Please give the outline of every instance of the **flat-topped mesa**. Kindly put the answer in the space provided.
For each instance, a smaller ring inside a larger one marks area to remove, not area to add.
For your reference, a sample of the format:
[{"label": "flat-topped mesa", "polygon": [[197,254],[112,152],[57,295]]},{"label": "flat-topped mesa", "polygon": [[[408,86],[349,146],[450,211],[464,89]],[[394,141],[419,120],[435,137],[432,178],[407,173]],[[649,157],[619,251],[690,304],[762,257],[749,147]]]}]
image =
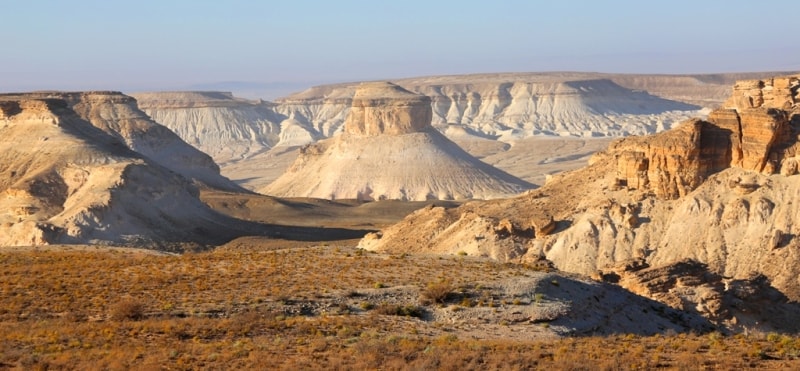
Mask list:
[{"label": "flat-topped mesa", "polygon": [[332,138],[304,147],[296,161],[283,175],[260,191],[265,194],[281,197],[310,197],[332,199],[381,200],[388,199],[421,201],[434,199],[453,200],[498,198],[514,195],[532,187],[532,185],[476,159],[431,126],[432,111],[430,98],[415,94],[389,83],[368,83],[360,85],[354,94],[351,110],[344,124],[344,132]]},{"label": "flat-topped mesa", "polygon": [[432,114],[431,101],[429,97],[413,93],[394,84],[386,82],[362,83],[357,89],[354,95],[351,110],[344,125],[344,133],[348,135],[364,136],[397,135],[420,132],[431,126]]}]

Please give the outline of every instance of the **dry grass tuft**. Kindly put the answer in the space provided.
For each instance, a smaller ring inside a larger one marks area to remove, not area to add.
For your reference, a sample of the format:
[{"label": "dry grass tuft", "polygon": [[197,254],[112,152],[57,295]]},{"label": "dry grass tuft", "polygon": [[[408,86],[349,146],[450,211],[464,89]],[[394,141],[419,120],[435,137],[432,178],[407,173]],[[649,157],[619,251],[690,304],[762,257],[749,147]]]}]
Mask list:
[{"label": "dry grass tuft", "polygon": [[121,321],[128,320],[132,320],[134,321],[143,319],[145,315],[144,311],[145,307],[142,303],[133,299],[123,299],[113,306],[111,310],[110,316],[112,320]]},{"label": "dry grass tuft", "polygon": [[439,281],[441,282],[432,283],[428,284],[424,290],[422,290],[421,295],[424,300],[431,301],[435,303],[444,304],[447,300],[449,296],[453,293],[454,287],[450,281]]}]

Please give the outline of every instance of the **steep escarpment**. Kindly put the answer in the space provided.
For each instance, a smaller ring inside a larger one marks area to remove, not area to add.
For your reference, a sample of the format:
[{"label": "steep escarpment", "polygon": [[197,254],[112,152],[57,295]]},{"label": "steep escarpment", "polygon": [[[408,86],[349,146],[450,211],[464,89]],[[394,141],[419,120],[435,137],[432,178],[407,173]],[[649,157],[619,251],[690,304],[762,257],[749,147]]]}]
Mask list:
[{"label": "steep escarpment", "polygon": [[175,172],[201,185],[225,190],[238,191],[243,190],[220,174],[220,169],[211,157],[188,144],[167,128],[154,121],[138,108],[135,99],[117,92],[40,92],[21,95],[5,95],[0,98],[5,100],[22,99],[46,99],[63,101],[72,113],[109,135],[117,139],[130,149]]},{"label": "steep escarpment", "polygon": [[798,133],[800,123],[798,113],[794,108],[798,100],[797,91],[800,81],[796,76],[763,80],[738,82],[734,87],[734,92],[723,108],[711,112],[706,120],[692,120],[681,125],[678,129],[648,137],[630,137],[613,143],[606,152],[615,158],[617,165],[617,179],[621,186],[643,190],[652,190],[658,197],[675,198],[684,196],[703,182],[709,175],[730,167],[740,168],[766,174],[781,173],[788,176],[797,173]]},{"label": "steep escarpment", "polygon": [[412,93],[391,83],[365,83],[357,90],[342,134],[331,139],[303,148],[299,157],[289,170],[274,182],[261,190],[261,193],[283,197],[311,197],[331,199],[352,199],[369,200],[392,199],[409,200],[491,198],[515,194],[531,186],[527,183],[477,160],[430,126],[431,114],[430,101],[428,97]]},{"label": "steep escarpment", "polygon": [[223,166],[262,154],[276,147],[293,147],[307,144],[315,141],[321,137],[316,130],[311,129],[305,116],[292,114],[283,115],[276,110],[276,105],[266,101],[252,101],[233,97],[230,93],[210,92],[159,92],[134,94],[141,109],[149,114],[156,121],[168,127],[189,143],[213,157],[215,161]]},{"label": "steep escarpment", "polygon": [[[763,73],[700,75],[640,75],[564,72],[546,73],[510,73],[425,77],[396,80],[392,82],[408,90],[431,98],[432,126],[478,158],[484,158],[487,147],[506,149],[518,144],[516,151],[534,139],[555,137],[574,138],[590,138],[648,134],[666,130],[693,116],[705,116],[709,109],[720,106],[730,95],[729,86],[735,78],[759,78],[769,76]],[[189,143],[209,154],[222,166],[222,173],[249,189],[261,189],[283,172],[294,159],[297,147],[331,137],[341,132],[349,113],[358,83],[342,83],[314,87],[273,102],[253,101],[233,97],[230,93],[210,92],[167,92],[135,94],[141,108],[157,121],[168,127]],[[491,163],[500,166],[504,161],[500,151]],[[538,183],[540,177],[525,178]],[[524,176],[529,172],[518,172],[516,176]]]},{"label": "steep escarpment", "polygon": [[[102,243],[136,245],[147,243],[152,247],[167,248],[173,244],[186,243],[217,243],[235,237],[237,228],[234,221],[211,210],[199,200],[197,187],[187,178],[131,148],[140,148],[140,140],[151,132],[134,124],[143,118],[130,116],[130,111],[94,111],[97,107],[93,99],[102,99],[103,104],[129,104],[122,95],[111,93],[47,93],[60,98],[42,98],[43,93],[0,96],[0,203],[0,245],[37,245],[57,243]],[[96,112],[100,117],[84,117],[77,112],[75,107],[84,108],[91,116]],[[108,94],[121,97],[121,102],[108,102]],[[168,151],[157,144],[146,149]],[[106,122],[108,126],[99,126],[97,122]],[[132,139],[130,148],[126,138]],[[188,165],[180,169],[193,169]],[[174,150],[180,155],[179,147]]]},{"label": "steep escarpment", "polygon": [[693,119],[670,131],[647,137],[621,139],[593,158],[591,166],[553,177],[545,186],[511,199],[469,203],[453,209],[431,208],[420,210],[396,225],[364,238],[360,244],[363,248],[387,251],[417,251],[484,255],[506,260],[526,261],[546,258],[562,270],[590,275],[626,261],[641,260],[655,269],[689,259],[705,265],[710,273],[734,280],[749,280],[760,273],[767,283],[790,301],[800,299],[800,242],[797,238],[800,216],[795,204],[800,201],[800,183],[795,179],[797,138],[800,131],[798,116],[798,77],[791,76],[738,84],[730,103],[710,114],[708,120]]}]

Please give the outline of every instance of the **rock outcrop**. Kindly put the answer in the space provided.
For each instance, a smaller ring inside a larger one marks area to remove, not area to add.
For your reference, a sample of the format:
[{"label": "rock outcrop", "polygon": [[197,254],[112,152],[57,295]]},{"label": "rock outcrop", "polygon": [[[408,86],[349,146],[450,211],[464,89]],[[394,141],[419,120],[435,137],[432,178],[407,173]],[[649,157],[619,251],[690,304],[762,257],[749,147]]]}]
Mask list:
[{"label": "rock outcrop", "polygon": [[20,96],[8,95],[0,97],[4,100],[25,99],[42,99],[63,101],[71,112],[100,130],[117,139],[130,149],[202,186],[232,191],[242,191],[243,189],[221,175],[219,167],[211,157],[183,141],[180,137],[162,125],[154,121],[137,107],[136,100],[118,92],[93,91],[95,92],[50,92],[28,93]]},{"label": "rock outcrop", "polygon": [[617,160],[617,184],[628,188],[649,189],[661,198],[676,198],[684,196],[695,188],[711,174],[730,167],[736,167],[768,174],[778,173],[791,174],[797,171],[798,134],[800,134],[800,121],[794,107],[800,100],[798,93],[800,82],[796,76],[736,83],[732,97],[725,103],[726,107],[711,112],[706,120],[695,119],[684,123],[676,129],[648,137],[629,137],[613,143],[606,152]]},{"label": "rock outcrop", "polygon": [[[800,183],[793,175],[797,170],[796,150],[798,143],[797,78],[785,77],[758,84],[765,89],[760,96],[767,96],[768,86],[787,86],[793,94],[791,107],[780,99],[765,99],[785,108],[750,105],[750,99],[737,98],[747,103],[746,107],[719,108],[705,120],[693,119],[670,131],[647,137],[625,138],[609,146],[607,151],[594,157],[590,165],[582,169],[554,176],[542,187],[511,199],[473,202],[452,209],[434,208],[420,210],[399,223],[362,239],[360,246],[367,249],[394,252],[411,251],[453,254],[463,251],[469,254],[490,256],[500,260],[529,261],[549,260],[560,270],[590,275],[630,260],[640,260],[657,270],[688,259],[704,264],[710,274],[740,283],[762,274],[771,287],[790,302],[800,300],[800,239],[800,212],[794,205],[800,202]],[[537,232],[534,221],[552,218],[554,227],[546,233]],[[703,295],[687,296],[690,300],[705,300]],[[759,96],[758,91],[746,90],[749,96]],[[719,311],[720,318],[733,318]]]},{"label": "rock outcrop", "polygon": [[[198,188],[182,172],[200,182],[215,179],[203,177],[213,173],[208,156],[196,156],[184,147],[189,147],[166,129],[160,130],[133,106],[132,99],[117,93],[35,93],[0,96],[0,213],[0,246],[64,243],[91,243],[136,245],[147,244],[152,248],[168,248],[174,244],[191,243],[218,243],[234,237],[238,228],[236,222],[213,211],[200,201]],[[132,148],[150,151],[148,155],[143,155]],[[167,154],[175,154],[171,160],[160,157]]]},{"label": "rock outcrop", "polygon": [[421,132],[430,127],[432,115],[429,97],[411,93],[393,84],[377,82],[378,83],[364,83],[356,91],[353,97],[351,109],[344,126],[344,135],[372,137],[383,135],[398,135]]},{"label": "rock outcrop", "polygon": [[329,199],[353,199],[366,200],[395,199],[406,200],[494,198],[516,194],[532,186],[525,182],[477,160],[430,126],[431,112],[429,98],[408,91],[390,83],[365,83],[356,91],[343,133],[339,136],[303,148],[297,160],[287,172],[260,192],[281,197],[311,197]]},{"label": "rock outcrop", "polygon": [[650,267],[642,261],[623,262],[601,273],[601,279],[617,284],[634,293],[657,301],[684,312],[696,314],[709,319],[717,326],[738,332],[756,328],[768,331],[797,332],[800,328],[800,305],[791,301],[783,294],[772,286],[769,279],[762,274],[754,273],[749,277],[736,279],[726,278],[709,270],[707,265],[690,259],[659,267]]}]

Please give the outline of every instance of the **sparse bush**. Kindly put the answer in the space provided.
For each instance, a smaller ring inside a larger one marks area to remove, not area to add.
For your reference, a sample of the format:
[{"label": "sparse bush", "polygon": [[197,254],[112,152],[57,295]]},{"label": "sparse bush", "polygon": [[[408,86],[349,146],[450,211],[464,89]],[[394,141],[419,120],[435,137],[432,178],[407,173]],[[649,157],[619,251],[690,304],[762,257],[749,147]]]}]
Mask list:
[{"label": "sparse bush", "polygon": [[454,289],[453,285],[448,281],[440,281],[442,282],[432,283],[428,284],[425,289],[421,292],[422,298],[441,304],[445,303],[448,297]]},{"label": "sparse bush", "polygon": [[129,320],[139,320],[144,318],[144,305],[140,302],[133,299],[124,299],[115,304],[111,311],[111,319],[116,321]]}]

